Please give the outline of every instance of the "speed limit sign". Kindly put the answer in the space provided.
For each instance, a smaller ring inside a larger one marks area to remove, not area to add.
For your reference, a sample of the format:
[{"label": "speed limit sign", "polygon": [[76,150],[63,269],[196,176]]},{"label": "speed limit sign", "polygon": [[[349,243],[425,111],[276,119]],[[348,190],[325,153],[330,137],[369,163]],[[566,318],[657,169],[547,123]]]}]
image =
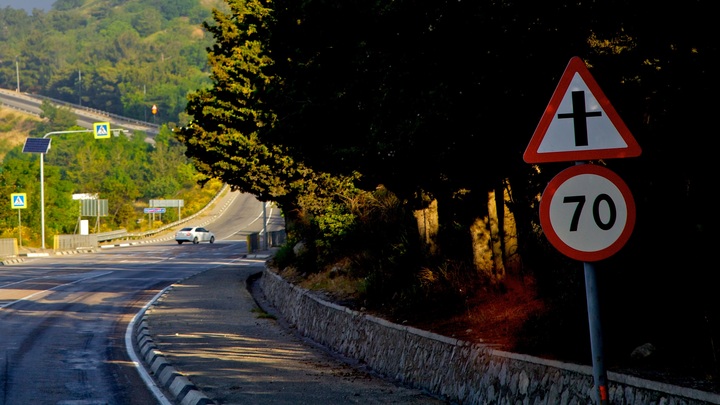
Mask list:
[{"label": "speed limit sign", "polygon": [[631,235],[635,222],[635,206],[633,198],[627,185],[619,176],[605,167],[589,164],[581,164],[565,169],[553,178],[544,191],[540,204],[540,220],[542,228],[551,244],[567,257],[586,262],[598,261],[610,257],[622,248]]}]

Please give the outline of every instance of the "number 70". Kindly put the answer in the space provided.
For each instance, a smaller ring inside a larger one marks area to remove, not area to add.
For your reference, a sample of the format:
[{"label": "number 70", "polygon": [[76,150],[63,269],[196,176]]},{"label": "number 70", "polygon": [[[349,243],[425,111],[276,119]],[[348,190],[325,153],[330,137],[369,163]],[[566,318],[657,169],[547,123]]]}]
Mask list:
[{"label": "number 70", "polygon": [[[597,196],[593,202],[592,210],[592,214],[595,224],[602,230],[608,230],[612,228],[617,218],[617,209],[612,199],[608,194],[602,193]],[[570,226],[570,231],[577,231],[581,215],[587,198],[583,195],[579,195],[577,196],[565,196],[563,199],[563,203],[575,203],[577,205],[573,214]],[[606,203],[609,214],[607,221],[604,222],[600,214],[600,208],[603,203]]]}]

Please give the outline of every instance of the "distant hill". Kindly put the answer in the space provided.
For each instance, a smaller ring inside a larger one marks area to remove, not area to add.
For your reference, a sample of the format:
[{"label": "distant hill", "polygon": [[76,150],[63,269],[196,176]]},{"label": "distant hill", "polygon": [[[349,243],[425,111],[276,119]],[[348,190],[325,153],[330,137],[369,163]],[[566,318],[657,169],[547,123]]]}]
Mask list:
[{"label": "distant hill", "polygon": [[30,16],[24,10],[0,6],[0,21],[13,21],[3,26],[0,54],[0,88],[15,89],[19,85],[23,92],[39,95],[139,120],[161,123],[183,124],[188,120],[185,111],[187,93],[210,85],[206,49],[213,44],[212,35],[202,28],[202,22],[212,21],[212,8],[227,10],[229,6],[221,0],[181,0],[169,2],[121,2],[110,0],[85,0],[81,1],[56,1],[52,10]]}]

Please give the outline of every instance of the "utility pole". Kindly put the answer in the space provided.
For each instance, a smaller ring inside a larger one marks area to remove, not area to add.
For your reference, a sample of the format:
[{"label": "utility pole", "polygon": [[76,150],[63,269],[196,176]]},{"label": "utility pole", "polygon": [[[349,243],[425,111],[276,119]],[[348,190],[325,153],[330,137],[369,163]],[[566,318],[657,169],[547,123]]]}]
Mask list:
[{"label": "utility pole", "polygon": [[16,92],[18,93],[20,92],[20,88],[19,69],[19,65],[18,56],[16,56],[16,77],[17,83]]}]

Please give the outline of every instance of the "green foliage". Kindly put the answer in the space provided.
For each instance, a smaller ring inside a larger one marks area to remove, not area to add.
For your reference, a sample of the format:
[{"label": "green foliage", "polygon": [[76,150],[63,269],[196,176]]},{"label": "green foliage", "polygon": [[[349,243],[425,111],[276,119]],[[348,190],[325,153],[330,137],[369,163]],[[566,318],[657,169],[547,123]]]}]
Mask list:
[{"label": "green foliage", "polygon": [[295,254],[293,250],[294,243],[288,242],[278,248],[271,260],[272,266],[280,270],[283,270],[287,267],[294,264],[296,260]]},{"label": "green foliage", "polygon": [[[442,2],[429,5],[411,1],[386,3],[358,2],[229,0],[230,13],[214,13],[215,25],[206,25],[216,44],[208,50],[212,85],[191,94],[187,112],[193,121],[178,134],[200,172],[267,199],[277,200],[288,215],[288,232],[307,247],[296,259],[304,270],[331,264],[339,257],[352,258],[350,268],[365,277],[369,299],[378,304],[395,300],[408,304],[439,291],[444,302],[459,302],[454,293],[463,270],[473,268],[469,226],[487,216],[487,193],[509,184],[511,211],[517,220],[522,272],[537,278],[540,293],[556,309],[577,308],[583,284],[576,265],[549,246],[538,223],[537,201],[548,181],[568,164],[527,165],[520,158],[568,60],[581,56],[644,150],[640,158],[593,163],[612,166],[629,184],[637,198],[638,221],[633,237],[618,255],[597,265],[615,278],[610,319],[644,318],[646,328],[621,326],[628,339],[643,339],[650,329],[658,340],[689,339],[687,333],[670,336],[664,329],[668,315],[681,325],[690,313],[697,315],[712,305],[711,277],[700,270],[678,280],[678,268],[700,269],[712,259],[710,230],[718,227],[713,198],[715,179],[706,162],[712,162],[707,128],[713,128],[713,95],[719,84],[712,68],[717,57],[710,1],[659,6],[647,2],[583,3]],[[438,256],[428,258],[420,247],[408,213],[434,199],[439,204]],[[533,328],[555,327],[576,336],[566,322],[538,317]],[[377,194],[367,197],[381,184],[397,201]],[[677,134],[693,134],[695,142],[677,142]],[[667,300],[661,298],[682,290],[682,298]],[[651,20],[644,17],[649,6],[657,13]],[[674,246],[659,256],[657,246]],[[668,26],[686,26],[688,30],[669,30]],[[715,309],[710,318],[720,319]]]},{"label": "green foliage", "polygon": [[[222,184],[214,181],[201,188],[197,185],[198,175],[184,154],[185,147],[176,141],[168,127],[162,127],[153,144],[140,132],[127,136],[114,136],[108,139],[96,139],[86,130],[50,135],[52,149],[45,155],[44,164],[46,246],[52,246],[54,234],[75,234],[78,224],[79,209],[78,202],[72,199],[72,194],[97,193],[99,198],[108,200],[109,216],[100,218],[100,231],[122,228],[132,231],[139,228],[137,220],[145,217],[143,210],[150,199],[170,198],[190,201],[184,206],[185,213],[193,213],[200,209],[218,193]],[[39,154],[21,153],[22,145],[17,145],[7,153],[0,169],[0,190],[7,195],[19,192],[26,193],[29,207],[21,212],[25,246],[39,245],[41,203],[39,177]],[[0,224],[4,235],[18,226],[17,209],[11,209],[10,204],[1,204],[0,209]],[[54,118],[63,115],[51,106],[44,106],[47,115]],[[166,222],[178,219],[176,213],[170,213],[162,218]],[[49,121],[42,126],[55,125],[54,121]]]},{"label": "green foliage", "polygon": [[188,0],[158,3],[138,2],[125,2],[65,0],[56,2],[52,10],[38,15],[28,16],[24,10],[0,8],[0,24],[3,28],[0,39],[6,46],[0,47],[0,87],[15,89],[16,85],[16,56],[18,61],[21,90],[33,93],[37,93],[65,101],[141,120],[148,120],[150,106],[157,104],[163,117],[162,122],[180,122],[186,106],[186,96],[191,90],[208,85],[205,50],[210,44],[199,25],[210,16],[211,6],[225,8],[221,0],[204,1]]},{"label": "green foliage", "polygon": [[47,120],[38,123],[32,133],[37,136],[41,137],[50,132],[61,131],[77,128],[77,116],[69,107],[56,107],[49,100],[44,100],[40,106],[41,112],[40,117]]}]

